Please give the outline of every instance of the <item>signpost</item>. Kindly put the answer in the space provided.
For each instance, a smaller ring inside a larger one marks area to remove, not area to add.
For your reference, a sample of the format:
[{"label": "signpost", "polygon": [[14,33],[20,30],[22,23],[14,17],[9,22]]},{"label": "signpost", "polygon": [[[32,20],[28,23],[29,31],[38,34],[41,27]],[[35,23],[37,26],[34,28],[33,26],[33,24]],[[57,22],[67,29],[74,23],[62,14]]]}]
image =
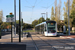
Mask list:
[{"label": "signpost", "polygon": [[22,18],[21,27],[21,33],[22,31],[21,36],[23,39],[23,20]]},{"label": "signpost", "polygon": [[14,18],[14,14],[13,16],[11,12],[9,16],[8,14],[6,17],[6,22],[10,22],[11,23],[11,42],[13,42],[13,34],[12,33],[13,33],[12,29],[13,31],[12,26],[12,22],[15,22]]}]

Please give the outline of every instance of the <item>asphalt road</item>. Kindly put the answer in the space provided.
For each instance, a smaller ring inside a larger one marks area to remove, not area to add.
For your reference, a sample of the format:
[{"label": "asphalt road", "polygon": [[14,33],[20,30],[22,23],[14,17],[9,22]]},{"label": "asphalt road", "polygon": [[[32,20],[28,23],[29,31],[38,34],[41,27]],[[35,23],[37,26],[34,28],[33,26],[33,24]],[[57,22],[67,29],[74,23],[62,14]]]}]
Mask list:
[{"label": "asphalt road", "polygon": [[1,36],[7,35],[12,33],[10,32],[1,32]]}]

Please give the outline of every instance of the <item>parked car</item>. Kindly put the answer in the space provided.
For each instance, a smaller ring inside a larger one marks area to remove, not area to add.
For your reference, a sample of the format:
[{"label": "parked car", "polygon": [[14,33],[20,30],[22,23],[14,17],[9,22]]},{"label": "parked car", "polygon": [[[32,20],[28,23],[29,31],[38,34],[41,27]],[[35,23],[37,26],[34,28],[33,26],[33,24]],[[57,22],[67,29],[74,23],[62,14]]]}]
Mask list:
[{"label": "parked car", "polygon": [[5,32],[7,32],[7,29],[4,29]]},{"label": "parked car", "polygon": [[12,29],[8,29],[8,32],[12,31],[10,30]]},{"label": "parked car", "polygon": [[0,30],[3,32],[4,32],[4,29]]}]

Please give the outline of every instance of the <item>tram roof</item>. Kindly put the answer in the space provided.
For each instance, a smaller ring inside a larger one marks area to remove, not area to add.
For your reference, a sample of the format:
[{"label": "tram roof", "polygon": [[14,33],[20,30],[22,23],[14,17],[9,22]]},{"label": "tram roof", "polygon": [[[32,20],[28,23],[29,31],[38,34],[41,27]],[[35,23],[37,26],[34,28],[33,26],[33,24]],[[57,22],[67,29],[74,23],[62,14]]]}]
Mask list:
[{"label": "tram roof", "polygon": [[35,26],[35,27],[43,24],[46,24],[46,20],[45,22],[43,22]]},{"label": "tram roof", "polygon": [[34,27],[44,24],[46,24],[46,22],[52,22],[56,23],[56,21],[55,21],[49,20],[51,21],[46,21],[39,24]]}]

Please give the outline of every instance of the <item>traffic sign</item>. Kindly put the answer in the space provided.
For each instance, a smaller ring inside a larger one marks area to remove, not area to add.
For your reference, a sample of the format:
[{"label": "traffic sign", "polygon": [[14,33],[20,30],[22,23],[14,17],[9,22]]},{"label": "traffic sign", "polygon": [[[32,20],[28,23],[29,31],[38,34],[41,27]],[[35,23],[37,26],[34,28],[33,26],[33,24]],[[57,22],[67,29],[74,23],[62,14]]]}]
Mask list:
[{"label": "traffic sign", "polygon": [[9,18],[10,17],[14,17],[14,15],[8,15],[5,17]]},{"label": "traffic sign", "polygon": [[14,15],[7,15],[6,18],[6,22],[15,22],[15,20]]}]

